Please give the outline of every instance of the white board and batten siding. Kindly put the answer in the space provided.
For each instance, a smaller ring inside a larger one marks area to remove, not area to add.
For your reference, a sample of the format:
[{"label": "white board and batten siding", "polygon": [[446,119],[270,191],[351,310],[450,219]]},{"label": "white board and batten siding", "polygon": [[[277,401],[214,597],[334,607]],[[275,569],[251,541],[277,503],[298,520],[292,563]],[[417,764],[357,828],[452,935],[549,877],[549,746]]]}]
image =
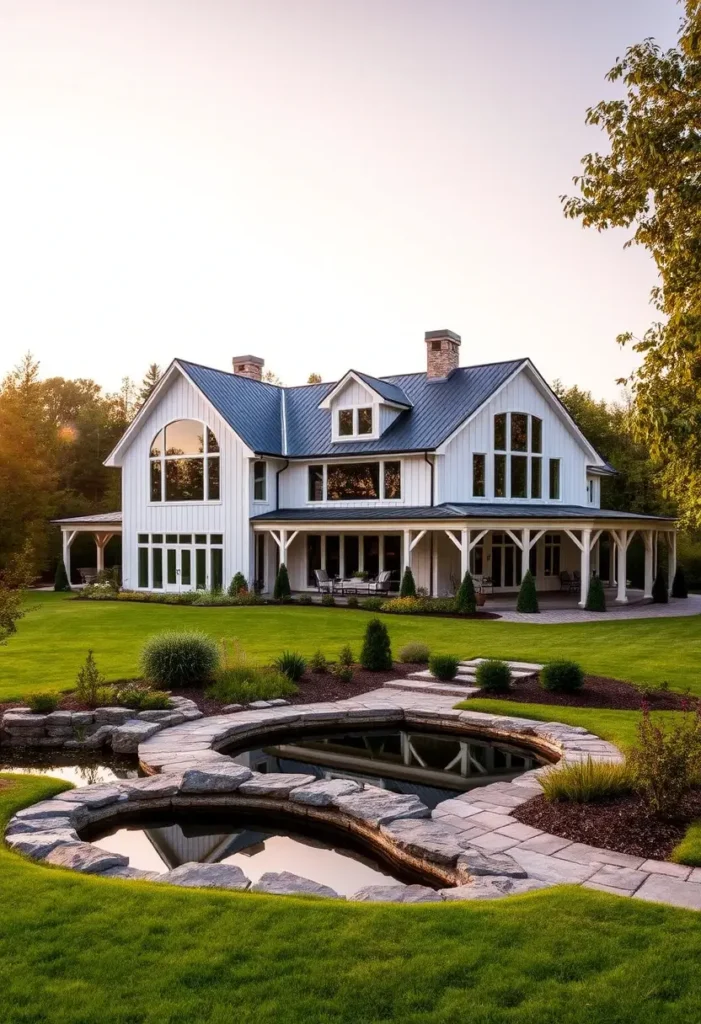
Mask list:
[{"label": "white board and batten siding", "polygon": [[[250,478],[250,463],[245,446],[194,386],[182,376],[176,375],[135,434],[123,457],[122,468],[123,532],[123,579],[125,588],[137,588],[137,535],[141,533],[222,533],[224,547],[224,583],[240,570],[247,574],[251,556],[248,517]],[[214,432],[220,447],[220,502],[203,503],[151,502],[150,497],[150,449],[153,439],[163,426],[177,419],[192,419],[202,421]]]},{"label": "white board and batten siding", "polygon": [[[560,499],[552,504],[587,505],[586,468],[591,461],[591,457],[564,420],[529,377],[527,371],[523,370],[497,393],[479,413],[448,442],[444,455],[437,458],[436,502],[475,502],[524,503],[530,499],[494,499],[494,416],[499,413],[525,413],[539,417],[542,421],[542,499],[534,499],[538,503],[548,503],[548,459],[555,458],[560,459]],[[472,453],[484,453],[486,457],[486,497],[472,497]]]},{"label": "white board and batten siding", "polygon": [[[303,462],[293,462],[280,474],[280,508],[300,508],[308,506],[319,508],[348,508],[394,506],[423,506],[431,504],[431,489],[430,468],[422,455],[393,455],[381,456],[370,452],[366,455],[341,458],[344,454],[340,445],[337,457],[331,456]],[[332,465],[339,461],[373,462],[380,461],[400,461],[402,465],[401,476],[401,498],[388,500],[379,499],[343,501],[313,502],[308,501],[309,487],[309,466]]]}]

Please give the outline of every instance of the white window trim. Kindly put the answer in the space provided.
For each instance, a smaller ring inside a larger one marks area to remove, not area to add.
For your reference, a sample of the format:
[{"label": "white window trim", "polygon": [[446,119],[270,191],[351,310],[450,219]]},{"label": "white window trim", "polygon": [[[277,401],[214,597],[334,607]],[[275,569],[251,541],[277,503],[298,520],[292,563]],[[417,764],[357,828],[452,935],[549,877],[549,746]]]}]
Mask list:
[{"label": "white window trim", "polygon": [[[147,492],[150,498],[146,506],[156,508],[186,506],[200,506],[204,505],[213,506],[222,504],[223,482],[223,461],[220,444],[218,451],[210,453],[208,449],[208,432],[212,432],[219,445],[219,441],[213,429],[205,421],[192,417],[182,416],[169,421],[161,426],[155,433],[149,446],[147,475]],[[166,462],[186,459],[202,459],[204,464],[203,471],[203,478],[204,490],[207,496],[200,500],[167,501],[165,497],[166,478],[165,467]],[[190,420],[197,423],[201,423],[204,428],[203,435],[205,442],[205,452],[188,455],[179,455],[169,456],[165,454],[165,443],[163,453],[159,456],[154,456],[150,454],[153,442],[159,433],[163,432],[165,440],[167,427],[182,420]],[[209,459],[219,458],[219,485],[220,497],[211,500],[208,496],[209,488],[209,478],[207,470],[207,464]],[[151,465],[157,461],[161,467],[161,500],[155,500],[151,499]]]},{"label": "white window trim", "polygon": [[[562,464],[560,470],[560,498],[553,499],[543,496],[547,486],[549,496],[549,475],[546,480],[545,468],[550,458],[545,452],[545,421],[535,413],[526,412],[517,409],[492,413],[491,436],[492,444],[490,473],[491,477],[491,490],[492,500],[498,503],[550,503],[555,504],[562,503]],[[525,457],[527,462],[526,485],[526,497],[511,497],[511,456]],[[527,451],[516,451],[511,449],[511,418],[514,414],[527,416]],[[502,455],[506,456],[505,496],[496,496],[495,455]],[[541,497],[532,497],[532,462],[534,458],[541,458]],[[499,415],[505,415],[506,448],[497,448],[495,441],[495,418]],[[541,452],[532,451],[532,423],[534,418],[541,421]],[[562,458],[557,459],[562,463]]]},{"label": "white window trim", "polygon": [[[360,498],[356,499],[348,498],[336,500],[328,499],[327,492],[328,462],[309,462],[306,467],[306,505],[317,506],[328,504],[334,506],[341,506],[347,502],[355,504],[360,502],[370,503],[374,506],[385,505],[399,505],[405,502],[404,491],[404,461],[401,457],[395,458],[390,457],[377,459],[370,457],[348,460],[343,464],[352,465],[367,462],[378,462],[380,467],[379,474],[381,498]],[[384,496],[385,484],[385,463],[398,462],[400,466],[400,482],[401,498],[388,498]],[[319,500],[313,500],[309,498],[309,470],[314,466],[321,466],[323,474],[323,498]],[[336,465],[335,460],[329,464]]]},{"label": "white window trim", "polygon": [[[257,459],[252,461],[252,484],[253,504],[260,505],[268,505],[268,500],[267,496],[268,492],[269,476],[269,465],[267,460]],[[256,481],[255,470],[256,464],[263,464],[265,468],[264,482],[265,496],[263,499],[255,497],[255,487]]]},{"label": "white window trim", "polygon": [[[364,402],[334,407],[332,414],[332,440],[336,443],[377,440],[379,437],[379,404],[371,401]],[[370,409],[372,416],[372,433],[358,434],[358,413],[359,409]],[[349,435],[340,435],[339,424],[340,412],[352,411],[353,415],[353,433]]]},{"label": "white window trim", "polygon": [[[187,550],[191,551],[191,583],[182,586],[182,592],[196,590],[196,573],[195,550],[203,550],[207,552],[205,563],[205,587],[199,589],[203,592],[211,589],[211,550],[224,550],[224,533],[221,531],[222,541],[214,543],[211,540],[212,533],[206,533],[206,543],[195,542],[195,531],[189,531],[193,541],[188,543],[172,542],[166,541],[167,532],[162,532],[163,542],[152,542],[151,536],[159,531],[150,530],[147,534],[149,538],[148,542],[139,541],[139,535],[147,531],[137,531],[136,578],[137,585],[134,589],[138,591],[162,593],[175,592],[168,590],[166,550],[176,549],[180,551]],[[163,552],[162,563],[162,586],[157,588],[153,584],[153,551],[159,549]],[[138,585],[139,573],[139,552],[142,548],[148,550],[148,583],[145,587]],[[177,531],[176,536],[186,533],[188,531]],[[222,558],[222,572],[224,567]]]}]

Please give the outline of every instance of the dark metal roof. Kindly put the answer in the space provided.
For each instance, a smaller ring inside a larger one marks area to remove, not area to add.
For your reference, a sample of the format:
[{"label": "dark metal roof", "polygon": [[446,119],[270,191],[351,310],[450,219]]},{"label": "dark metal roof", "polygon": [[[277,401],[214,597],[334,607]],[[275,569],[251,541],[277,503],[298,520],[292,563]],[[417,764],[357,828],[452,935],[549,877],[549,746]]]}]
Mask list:
[{"label": "dark metal roof", "polygon": [[[359,374],[372,388],[383,388],[383,398],[412,406],[401,413],[379,439],[367,441],[331,442],[331,413],[318,406],[334,387],[333,383],[283,388],[178,359],[178,364],[247,445],[255,453],[303,458],[337,455],[434,450],[526,361],[518,360],[456,369],[447,380],[430,380],[422,373],[378,379]],[[283,442],[283,415],[285,425],[286,447]]]},{"label": "dark metal roof", "polygon": [[356,370],[351,372],[353,372],[371,388],[388,401],[399,404],[410,406],[411,404],[401,388],[396,385],[388,381],[376,378]]},{"label": "dark metal roof", "polygon": [[297,522],[450,520],[483,519],[514,520],[535,519],[570,520],[574,519],[589,520],[625,521],[629,520],[674,521],[671,517],[662,517],[622,511],[600,509],[583,506],[569,506],[550,504],[463,504],[447,503],[435,506],[408,506],[340,507],[328,503],[323,506],[283,509],[252,517],[252,522]]}]

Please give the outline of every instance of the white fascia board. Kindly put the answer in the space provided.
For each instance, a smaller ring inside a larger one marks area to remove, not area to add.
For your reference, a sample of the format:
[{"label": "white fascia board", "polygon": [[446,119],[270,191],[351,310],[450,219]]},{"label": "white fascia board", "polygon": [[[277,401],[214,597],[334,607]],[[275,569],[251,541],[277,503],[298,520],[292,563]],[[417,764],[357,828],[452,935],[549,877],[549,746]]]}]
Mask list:
[{"label": "white fascia board", "polygon": [[525,367],[528,361],[524,359],[514,370],[499,387],[494,390],[476,410],[456,427],[453,431],[435,450],[435,454],[440,455],[445,455],[449,444],[483,411],[502,390],[508,386]]},{"label": "white fascia board", "polygon": [[318,408],[327,410],[331,408],[331,403],[343,387],[351,380],[355,381],[357,384],[372,394],[378,403],[400,410],[404,410],[411,407],[409,405],[398,403],[387,399],[383,396],[364,380],[356,374],[354,370],[349,370],[337,383],[319,404]]},{"label": "white fascia board", "polygon": [[574,420],[562,402],[556,395],[531,361],[527,358],[525,367],[529,372],[532,379],[544,397],[563,421],[577,441],[592,456],[592,465],[605,468],[605,462],[588,440]]},{"label": "white fascia board", "polygon": [[106,467],[121,467],[123,455],[140,429],[142,423],[171,382],[174,377],[179,373],[198,394],[216,417],[221,420],[230,431],[234,434],[244,447],[244,454],[249,458],[255,456],[253,452],[227,422],[202,391],[189,376],[178,360],[174,360],[162,376],[147,399],[143,404],[119,441],[104,461]]}]

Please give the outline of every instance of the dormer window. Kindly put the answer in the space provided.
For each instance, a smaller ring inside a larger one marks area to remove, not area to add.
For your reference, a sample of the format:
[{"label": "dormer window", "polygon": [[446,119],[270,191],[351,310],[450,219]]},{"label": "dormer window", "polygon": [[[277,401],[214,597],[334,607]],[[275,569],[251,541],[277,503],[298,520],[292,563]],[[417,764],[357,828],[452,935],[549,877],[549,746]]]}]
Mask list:
[{"label": "dormer window", "polygon": [[338,437],[346,437],[367,436],[373,434],[373,410],[371,406],[348,409],[342,409],[338,411]]}]

